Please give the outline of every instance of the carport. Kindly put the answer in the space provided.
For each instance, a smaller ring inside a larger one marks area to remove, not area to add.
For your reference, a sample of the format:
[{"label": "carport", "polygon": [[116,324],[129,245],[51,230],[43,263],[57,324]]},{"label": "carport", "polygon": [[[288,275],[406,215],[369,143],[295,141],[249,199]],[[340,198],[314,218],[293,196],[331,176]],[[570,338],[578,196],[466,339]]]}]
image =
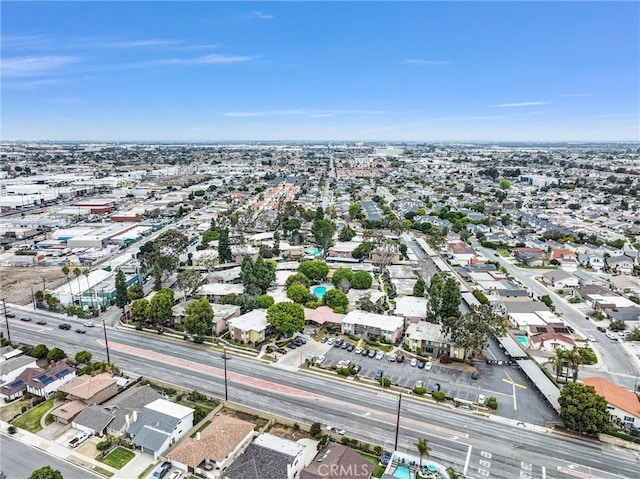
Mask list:
[{"label": "carport", "polygon": [[558,400],[560,395],[560,391],[550,379],[549,379],[535,362],[530,360],[517,360],[516,362],[518,366],[531,381],[544,398],[548,401],[555,411],[560,412],[560,406]]},{"label": "carport", "polygon": [[505,336],[497,338],[499,342],[504,348],[505,352],[513,359],[519,359],[526,358],[528,354],[526,354],[515,340],[509,336]]}]

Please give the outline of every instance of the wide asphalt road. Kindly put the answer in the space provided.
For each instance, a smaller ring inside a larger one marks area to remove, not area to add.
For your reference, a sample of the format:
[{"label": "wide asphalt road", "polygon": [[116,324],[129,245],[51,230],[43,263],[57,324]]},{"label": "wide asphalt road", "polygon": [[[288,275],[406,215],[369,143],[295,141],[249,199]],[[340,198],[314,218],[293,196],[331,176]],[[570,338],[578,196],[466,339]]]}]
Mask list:
[{"label": "wide asphalt road", "polygon": [[[425,437],[430,441],[432,458],[466,473],[469,478],[586,478],[595,479],[636,478],[640,469],[640,456],[620,449],[518,426],[495,417],[491,419],[453,408],[439,406],[405,397],[402,402],[398,450],[415,453],[416,438]],[[234,357],[227,361],[229,392],[229,400],[304,423],[318,422],[344,429],[348,436],[393,449],[398,397],[375,388],[361,387],[350,381],[341,381],[308,375],[248,359]],[[159,336],[108,329],[111,360],[123,370],[199,391],[218,398],[224,397],[223,360],[220,353]],[[58,320],[49,319],[46,327],[13,320],[12,325],[12,338],[33,344],[41,343],[61,347],[70,355],[82,349],[92,351],[97,360],[105,357],[101,328],[88,328],[86,335],[57,329]]]}]

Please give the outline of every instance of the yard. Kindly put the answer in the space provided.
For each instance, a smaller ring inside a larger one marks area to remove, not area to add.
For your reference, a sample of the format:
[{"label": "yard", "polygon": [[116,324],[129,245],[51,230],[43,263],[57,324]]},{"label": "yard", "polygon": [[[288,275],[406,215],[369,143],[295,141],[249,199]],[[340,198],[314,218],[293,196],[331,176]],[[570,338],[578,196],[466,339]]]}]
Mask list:
[{"label": "yard", "polygon": [[385,470],[385,467],[380,465],[379,462],[378,458],[375,457],[368,454],[360,453],[362,457],[371,462],[374,467],[372,473],[372,477],[377,478],[381,478]]},{"label": "yard", "polygon": [[14,420],[13,425],[20,428],[28,431],[32,433],[38,433],[42,428],[40,421],[43,415],[53,407],[53,399],[46,401],[26,412],[21,416]]},{"label": "yard", "polygon": [[126,465],[130,461],[135,457],[135,453],[123,447],[117,447],[110,453],[102,459],[102,462],[116,469],[120,469]]}]

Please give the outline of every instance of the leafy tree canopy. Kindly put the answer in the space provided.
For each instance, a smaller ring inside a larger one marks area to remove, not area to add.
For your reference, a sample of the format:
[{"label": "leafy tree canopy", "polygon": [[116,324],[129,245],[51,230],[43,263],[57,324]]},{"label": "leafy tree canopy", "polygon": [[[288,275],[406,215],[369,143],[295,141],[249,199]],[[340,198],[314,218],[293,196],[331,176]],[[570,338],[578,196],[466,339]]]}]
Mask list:
[{"label": "leafy tree canopy", "polygon": [[31,474],[28,479],[63,479],[63,476],[61,472],[55,469],[50,466],[45,466],[38,469],[34,470]]},{"label": "leafy tree canopy", "polygon": [[185,330],[189,333],[198,336],[203,336],[211,332],[213,323],[214,313],[210,303],[206,298],[201,298],[191,302],[186,306],[184,311],[186,315],[184,321]]},{"label": "leafy tree canopy", "polygon": [[308,278],[312,280],[319,281],[324,280],[327,276],[329,272],[329,268],[325,263],[321,261],[314,260],[312,261],[306,261],[301,263],[298,268],[298,271],[303,274]]},{"label": "leafy tree canopy", "polygon": [[301,304],[305,303],[310,294],[310,292],[308,288],[302,284],[296,283],[290,286],[287,290],[287,297],[296,303]]},{"label": "leafy tree canopy", "polygon": [[560,409],[560,416],[566,428],[582,433],[594,435],[609,431],[611,426],[609,419],[609,414],[606,400],[602,397],[597,395],[594,387],[578,383],[567,383],[562,389],[559,399]]},{"label": "leafy tree canopy", "polygon": [[350,281],[352,288],[362,290],[369,289],[372,284],[372,278],[371,274],[365,271],[359,271],[354,273]]},{"label": "leafy tree canopy", "polygon": [[304,310],[299,304],[287,302],[274,303],[275,304],[268,308],[267,313],[267,319],[269,323],[275,327],[275,329],[283,333],[289,337],[297,331],[301,330],[304,326]]},{"label": "leafy tree canopy", "polygon": [[297,274],[290,275],[286,280],[285,285],[287,288],[296,283],[302,284],[308,287],[310,286],[310,282],[309,278],[305,275],[301,273],[295,273]]},{"label": "leafy tree canopy", "polygon": [[340,268],[333,273],[331,280],[333,284],[337,287],[341,280],[345,279],[350,281],[354,274],[352,270],[347,268]]}]

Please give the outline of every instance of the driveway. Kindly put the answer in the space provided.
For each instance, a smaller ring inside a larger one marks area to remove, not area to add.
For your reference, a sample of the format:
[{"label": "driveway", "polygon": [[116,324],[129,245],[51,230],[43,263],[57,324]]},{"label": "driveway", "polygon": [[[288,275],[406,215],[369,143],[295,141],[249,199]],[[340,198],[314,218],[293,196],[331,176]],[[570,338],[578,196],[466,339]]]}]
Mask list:
[{"label": "driveway", "polygon": [[303,363],[305,359],[312,355],[317,356],[324,355],[331,346],[316,341],[305,335],[307,339],[307,343],[293,350],[287,348],[283,348],[288,352],[284,355],[279,353],[275,353],[278,359],[277,366],[294,367],[296,368]]}]

